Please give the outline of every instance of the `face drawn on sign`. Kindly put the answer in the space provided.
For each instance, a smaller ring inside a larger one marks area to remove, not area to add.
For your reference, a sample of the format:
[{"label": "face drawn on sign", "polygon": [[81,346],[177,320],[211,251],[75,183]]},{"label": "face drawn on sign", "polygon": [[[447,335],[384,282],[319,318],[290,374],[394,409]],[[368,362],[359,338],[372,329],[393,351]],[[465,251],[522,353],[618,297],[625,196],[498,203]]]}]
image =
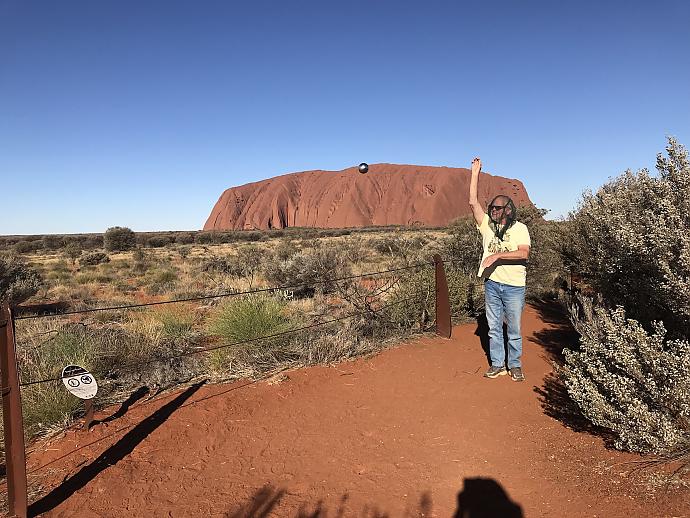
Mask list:
[{"label": "face drawn on sign", "polygon": [[69,392],[81,399],[92,399],[96,395],[98,388],[95,378],[85,368],[75,365],[68,365],[63,369],[61,377],[64,384]]}]

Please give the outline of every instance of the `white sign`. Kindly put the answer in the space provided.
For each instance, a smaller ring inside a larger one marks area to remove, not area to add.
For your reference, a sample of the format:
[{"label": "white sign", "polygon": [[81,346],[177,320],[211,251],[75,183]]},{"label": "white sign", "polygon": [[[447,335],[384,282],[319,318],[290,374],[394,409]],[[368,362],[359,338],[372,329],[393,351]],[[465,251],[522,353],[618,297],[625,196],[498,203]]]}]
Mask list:
[{"label": "white sign", "polygon": [[98,388],[95,378],[85,368],[75,365],[68,365],[63,369],[61,377],[64,384],[68,391],[79,398],[88,400],[94,398],[97,392]]}]

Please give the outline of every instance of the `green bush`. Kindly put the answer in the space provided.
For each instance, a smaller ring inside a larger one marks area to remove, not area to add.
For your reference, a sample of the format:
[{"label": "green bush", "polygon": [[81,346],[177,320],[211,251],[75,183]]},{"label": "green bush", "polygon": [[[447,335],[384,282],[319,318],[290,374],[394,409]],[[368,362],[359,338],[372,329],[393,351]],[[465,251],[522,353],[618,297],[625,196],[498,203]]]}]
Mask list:
[{"label": "green bush", "polygon": [[63,251],[64,256],[70,259],[73,265],[74,265],[77,259],[81,256],[82,252],[82,247],[78,242],[74,241],[69,241],[71,242],[67,243]]},{"label": "green bush", "polygon": [[146,242],[146,246],[153,248],[159,248],[164,247],[170,244],[171,242],[170,238],[163,236],[153,236],[148,238]]},{"label": "green bush", "polygon": [[476,275],[478,271],[483,251],[483,247],[480,234],[476,227],[475,221],[471,218],[464,218],[454,221],[450,227],[449,236],[442,241],[441,246],[442,247],[441,254],[444,258],[453,261],[453,268],[457,269],[468,275]]},{"label": "green bush", "polygon": [[[38,347],[20,348],[18,352],[18,358],[25,381],[52,378],[60,376],[62,368],[70,364],[79,365],[91,371],[96,367],[97,348],[93,333],[80,325],[67,325],[59,328],[56,333]],[[35,435],[57,424],[65,424],[73,412],[79,408],[81,401],[69,393],[61,383],[46,383],[33,385],[22,391],[22,400],[25,428],[29,435]],[[18,334],[18,341],[23,337]]]},{"label": "green bush", "polygon": [[164,294],[174,289],[178,281],[179,277],[178,272],[172,269],[164,269],[162,270],[154,270],[150,278],[150,283],[146,289],[147,293],[153,295]]},{"label": "green bush", "polygon": [[564,226],[562,222],[554,221],[546,221],[543,217],[549,212],[544,209],[539,209],[533,205],[518,207],[518,219],[528,227],[531,241],[530,254],[527,265],[527,295],[534,297],[541,297],[555,295],[555,283],[563,274],[565,267],[561,253],[564,243],[568,242],[568,236],[564,232]]},{"label": "green bush", "polygon": [[[386,304],[397,303],[388,310],[391,320],[397,328],[412,329],[417,326],[424,330],[435,321],[435,275],[433,267],[427,267],[418,271],[407,273],[400,276],[400,282],[395,288]],[[452,265],[446,264],[444,268],[448,285],[450,308],[452,321],[456,323],[464,323],[476,316],[482,311],[484,302],[481,286],[476,280],[474,274],[466,274],[462,268],[457,268]],[[410,302],[400,302],[410,298]]]},{"label": "green bush", "polygon": [[657,161],[658,176],[652,176],[645,170],[634,173],[629,171],[607,183],[594,194],[585,193],[578,209],[570,218],[568,239],[569,247],[563,254],[574,264],[590,286],[612,306],[623,305],[629,316],[646,326],[653,321],[662,320],[671,335],[681,337],[690,335],[690,298],[688,294],[688,281],[690,274],[690,166],[686,149],[670,138],[667,148],[668,157],[658,156]]},{"label": "green bush", "polygon": [[39,273],[34,269],[29,266],[20,258],[14,255],[0,255],[0,302],[8,302],[13,306],[19,304],[25,300],[36,294],[43,285],[43,281]]},{"label": "green bush", "polygon": [[91,266],[106,263],[110,261],[110,257],[105,253],[96,251],[86,253],[80,257],[79,261],[81,266]]},{"label": "green bush", "polygon": [[[224,343],[230,344],[254,339],[287,331],[292,327],[290,319],[285,315],[286,307],[284,302],[276,298],[257,296],[249,296],[238,298],[232,298],[218,307],[209,318],[206,328],[213,335],[220,337]],[[278,337],[214,350],[210,354],[210,362],[213,369],[219,371],[226,369],[233,360],[243,360],[249,350],[259,347],[264,347],[268,344],[284,343],[286,338]]]},{"label": "green bush", "polygon": [[325,293],[332,292],[335,288],[335,283],[328,280],[351,275],[351,268],[349,260],[342,252],[332,248],[318,247],[307,252],[304,251],[283,262],[270,262],[263,266],[263,272],[266,279],[274,286],[287,286],[294,287],[295,294],[309,296],[317,292]]},{"label": "green bush", "polygon": [[14,252],[18,254],[28,254],[42,249],[42,243],[39,241],[18,241],[14,246]]},{"label": "green bush", "polygon": [[132,249],[136,246],[136,235],[130,228],[115,226],[107,229],[103,237],[104,248],[108,251],[124,251]]},{"label": "green bush", "polygon": [[181,232],[175,236],[175,242],[182,245],[186,245],[193,244],[194,242],[194,234],[190,232]]},{"label": "green bush", "polygon": [[299,253],[299,249],[292,239],[289,238],[285,239],[281,239],[278,243],[274,249],[274,254],[275,258],[279,261],[286,261],[290,259]]},{"label": "green bush", "polygon": [[42,242],[43,248],[46,250],[58,250],[62,248],[66,245],[66,241],[65,236],[59,235],[47,235],[43,237]]}]

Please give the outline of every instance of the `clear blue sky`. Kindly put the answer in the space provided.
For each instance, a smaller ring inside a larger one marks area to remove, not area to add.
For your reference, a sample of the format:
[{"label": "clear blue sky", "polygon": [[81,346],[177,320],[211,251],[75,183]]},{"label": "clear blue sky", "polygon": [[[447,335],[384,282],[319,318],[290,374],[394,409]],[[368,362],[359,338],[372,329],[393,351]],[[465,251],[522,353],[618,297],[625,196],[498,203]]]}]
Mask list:
[{"label": "clear blue sky", "polygon": [[690,2],[680,1],[519,2],[291,1],[74,1],[0,0],[0,234],[101,232],[113,225],[127,226],[137,231],[200,229],[223,189],[289,172],[313,169],[341,169],[364,161],[468,167],[473,156],[480,155],[488,172],[522,180],[534,202],[558,217],[574,208],[584,188],[594,189],[626,169],[651,168],[670,134],[690,147]]}]

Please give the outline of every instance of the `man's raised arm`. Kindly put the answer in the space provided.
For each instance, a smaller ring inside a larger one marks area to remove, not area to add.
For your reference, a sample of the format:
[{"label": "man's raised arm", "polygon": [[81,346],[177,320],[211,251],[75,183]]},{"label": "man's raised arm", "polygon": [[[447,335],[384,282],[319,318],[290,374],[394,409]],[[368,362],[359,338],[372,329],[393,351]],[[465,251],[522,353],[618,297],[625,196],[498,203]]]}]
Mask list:
[{"label": "man's raised arm", "polygon": [[477,225],[481,225],[483,219],[485,214],[483,208],[478,202],[477,195],[478,178],[481,170],[481,161],[479,157],[475,157],[472,162],[471,169],[471,178],[469,196],[469,203],[472,209],[475,221]]}]

